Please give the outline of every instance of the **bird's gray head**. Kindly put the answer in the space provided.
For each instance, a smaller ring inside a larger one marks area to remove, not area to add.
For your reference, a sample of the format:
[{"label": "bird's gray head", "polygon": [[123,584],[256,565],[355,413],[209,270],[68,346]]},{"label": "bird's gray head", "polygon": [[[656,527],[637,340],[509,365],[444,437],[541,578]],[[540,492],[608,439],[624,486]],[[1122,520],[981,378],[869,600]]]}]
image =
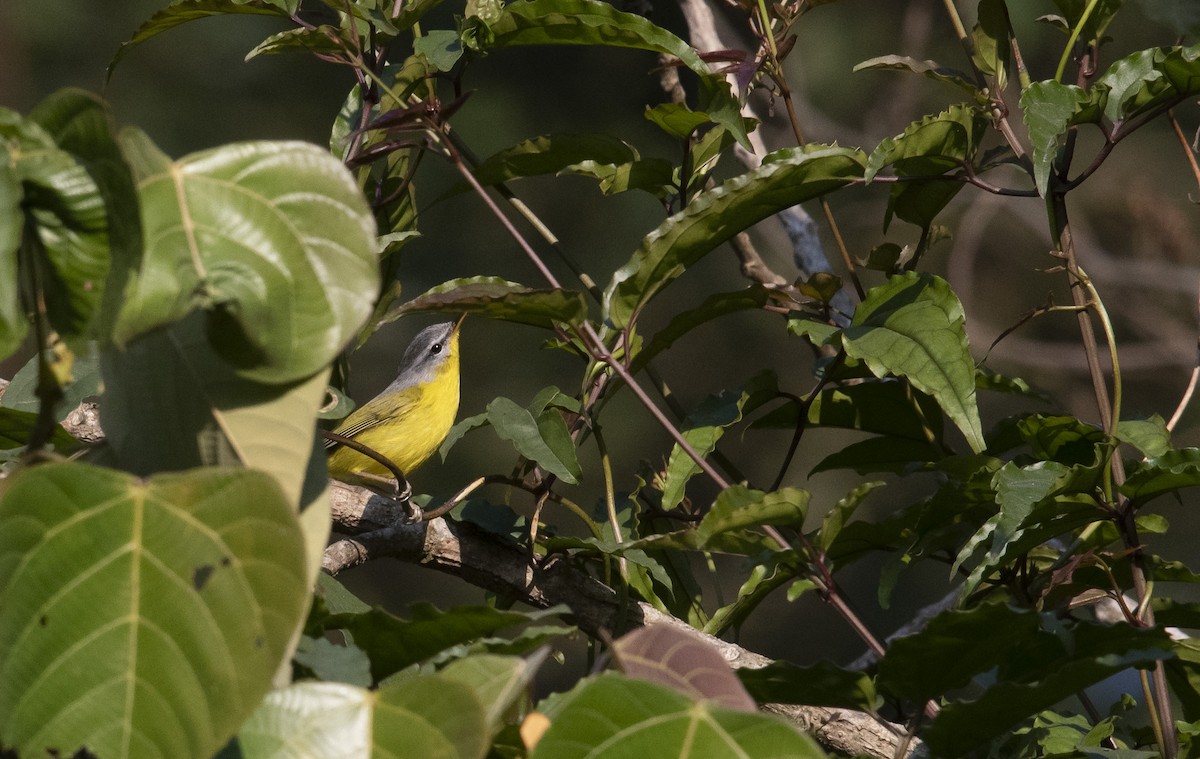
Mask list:
[{"label": "bird's gray head", "polygon": [[428,326],[419,332],[408,346],[401,360],[397,377],[385,392],[398,390],[431,381],[437,368],[450,354],[457,326],[456,322],[446,322]]}]

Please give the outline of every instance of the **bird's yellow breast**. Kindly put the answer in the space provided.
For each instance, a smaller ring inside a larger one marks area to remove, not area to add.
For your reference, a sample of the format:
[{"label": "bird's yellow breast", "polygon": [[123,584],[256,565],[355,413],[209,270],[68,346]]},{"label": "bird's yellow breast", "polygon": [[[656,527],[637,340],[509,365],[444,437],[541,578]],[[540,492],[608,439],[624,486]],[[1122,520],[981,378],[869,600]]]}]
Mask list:
[{"label": "bird's yellow breast", "polygon": [[[380,420],[352,436],[355,440],[375,450],[392,461],[407,476],[431,456],[448,434],[457,414],[460,390],[457,339],[455,334],[448,357],[439,365],[433,380],[389,394],[380,395],[351,414],[338,429],[352,428],[363,420],[378,416]],[[370,458],[343,446],[338,448],[329,458],[329,472],[335,478],[358,473],[392,476],[383,465]]]}]

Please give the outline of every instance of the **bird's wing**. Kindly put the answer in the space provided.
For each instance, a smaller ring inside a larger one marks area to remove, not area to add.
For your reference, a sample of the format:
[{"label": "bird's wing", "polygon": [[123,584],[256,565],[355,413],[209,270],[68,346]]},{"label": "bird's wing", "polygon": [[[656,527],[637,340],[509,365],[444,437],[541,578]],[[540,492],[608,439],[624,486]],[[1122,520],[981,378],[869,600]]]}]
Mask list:
[{"label": "bird's wing", "polygon": [[[405,415],[414,404],[416,400],[409,393],[397,399],[388,398],[389,405],[381,398],[377,397],[350,415],[342,426],[334,430],[337,434],[353,438],[389,419]],[[329,449],[341,445],[335,441],[326,439],[325,448]]]}]

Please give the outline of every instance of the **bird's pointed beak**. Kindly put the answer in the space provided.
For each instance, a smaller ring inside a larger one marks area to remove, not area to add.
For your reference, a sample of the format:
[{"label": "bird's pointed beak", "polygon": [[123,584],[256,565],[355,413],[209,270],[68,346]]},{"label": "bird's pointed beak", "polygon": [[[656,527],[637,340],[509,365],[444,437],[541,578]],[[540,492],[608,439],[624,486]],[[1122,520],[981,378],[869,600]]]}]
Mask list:
[{"label": "bird's pointed beak", "polygon": [[456,334],[460,331],[461,326],[467,315],[468,314],[464,314],[460,316],[458,320],[454,323],[454,327],[452,333]]}]

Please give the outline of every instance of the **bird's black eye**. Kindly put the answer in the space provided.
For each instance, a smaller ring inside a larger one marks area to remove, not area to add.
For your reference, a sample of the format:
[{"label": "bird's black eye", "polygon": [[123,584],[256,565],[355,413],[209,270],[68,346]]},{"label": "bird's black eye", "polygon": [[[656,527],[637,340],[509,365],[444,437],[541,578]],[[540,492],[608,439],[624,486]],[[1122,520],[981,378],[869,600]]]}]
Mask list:
[{"label": "bird's black eye", "polygon": [[443,344],[439,342],[432,345],[430,350],[431,354],[436,355],[442,352]]}]

